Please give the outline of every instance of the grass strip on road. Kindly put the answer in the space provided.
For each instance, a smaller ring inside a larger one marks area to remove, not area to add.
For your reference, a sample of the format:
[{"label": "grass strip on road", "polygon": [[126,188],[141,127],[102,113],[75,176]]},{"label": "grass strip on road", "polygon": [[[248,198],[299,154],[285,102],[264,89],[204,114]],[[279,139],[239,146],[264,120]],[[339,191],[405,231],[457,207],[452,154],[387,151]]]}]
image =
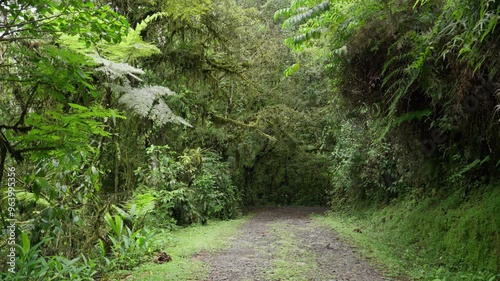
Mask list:
[{"label": "grass strip on road", "polygon": [[164,281],[201,280],[207,277],[210,271],[210,266],[201,261],[194,260],[193,256],[201,252],[207,251],[211,252],[223,249],[229,246],[230,237],[235,236],[244,223],[250,218],[248,216],[243,218],[226,221],[211,221],[207,226],[197,225],[184,228],[171,232],[166,232],[158,237],[164,245],[164,251],[172,257],[172,261],[161,264],[150,262],[144,264],[131,271],[123,271],[118,274],[125,277],[121,280],[134,281]]}]

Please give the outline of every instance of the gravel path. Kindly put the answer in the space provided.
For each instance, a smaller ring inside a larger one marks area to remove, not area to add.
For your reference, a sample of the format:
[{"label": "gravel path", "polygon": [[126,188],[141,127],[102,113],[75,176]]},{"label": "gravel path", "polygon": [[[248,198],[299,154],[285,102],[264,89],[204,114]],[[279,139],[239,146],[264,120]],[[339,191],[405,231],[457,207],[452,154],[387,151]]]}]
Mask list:
[{"label": "gravel path", "polygon": [[216,253],[202,253],[194,258],[207,262],[213,269],[210,276],[206,281],[224,280],[235,281],[255,281],[259,280],[282,281],[316,280],[321,281],[381,281],[386,279],[355,252],[355,248],[341,241],[336,233],[326,228],[313,223],[309,217],[313,213],[321,214],[327,209],[316,207],[275,207],[271,208],[262,208],[254,210],[255,216],[244,226],[240,235],[232,239],[230,248],[224,251]]}]

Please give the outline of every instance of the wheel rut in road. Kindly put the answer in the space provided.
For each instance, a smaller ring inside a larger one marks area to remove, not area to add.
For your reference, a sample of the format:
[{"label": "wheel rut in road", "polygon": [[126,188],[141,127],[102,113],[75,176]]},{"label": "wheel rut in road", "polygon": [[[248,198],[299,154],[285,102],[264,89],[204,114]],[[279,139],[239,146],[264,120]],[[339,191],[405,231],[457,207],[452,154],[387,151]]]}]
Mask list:
[{"label": "wheel rut in road", "polygon": [[232,238],[230,242],[230,247],[224,251],[212,253],[204,252],[193,258],[206,262],[212,269],[210,276],[203,281],[227,280],[232,281],[275,281],[297,281],[302,280],[327,281],[331,280],[340,281],[375,281],[388,280],[357,253],[355,247],[351,246],[340,240],[338,235],[333,231],[325,227],[318,225],[311,220],[310,214],[323,214],[327,209],[319,207],[271,207],[252,210],[255,214],[243,227],[239,235]]}]

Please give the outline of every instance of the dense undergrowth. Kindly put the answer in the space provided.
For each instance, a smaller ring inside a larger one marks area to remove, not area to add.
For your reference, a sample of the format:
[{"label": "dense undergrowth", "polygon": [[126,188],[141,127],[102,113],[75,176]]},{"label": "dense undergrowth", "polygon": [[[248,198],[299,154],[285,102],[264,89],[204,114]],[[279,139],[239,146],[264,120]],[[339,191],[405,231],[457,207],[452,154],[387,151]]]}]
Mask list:
[{"label": "dense undergrowth", "polygon": [[[361,223],[385,221],[381,234],[393,233],[396,240],[415,248],[414,252],[426,254],[446,271],[498,271],[499,239],[498,211],[499,121],[500,68],[498,59],[500,3],[492,0],[343,1],[293,0],[190,0],[187,9],[184,1],[65,1],[35,0],[0,3],[0,175],[3,230],[0,242],[1,278],[43,280],[90,280],[110,269],[131,269],[156,251],[153,243],[161,230],[239,216],[242,207],[258,204],[329,204],[334,211],[364,215]],[[7,254],[16,252],[17,275],[8,274]],[[9,218],[16,218],[17,228],[12,229]],[[16,246],[10,244],[8,237],[16,237]]]},{"label": "dense undergrowth", "polygon": [[498,146],[498,114],[499,69],[497,53],[500,34],[497,27],[500,9],[497,1],[437,1],[292,1],[290,6],[275,13],[275,19],[282,19],[284,30],[295,30],[284,43],[297,52],[319,48],[328,49],[328,60],[316,60],[325,66],[325,72],[336,95],[330,108],[328,132],[334,140],[329,146],[331,186],[328,190],[332,210],[351,220],[347,225],[361,224],[365,237],[373,238],[374,243],[364,242],[376,248],[378,243],[402,271],[417,279],[478,280],[494,280],[499,269],[498,178],[497,173],[500,160]]},{"label": "dense undergrowth", "polygon": [[133,281],[152,280],[202,280],[210,273],[210,268],[202,262],[193,259],[194,256],[203,252],[211,252],[223,249],[229,245],[228,238],[235,235],[239,230],[242,225],[250,217],[235,219],[237,220],[218,221],[214,221],[207,225],[196,224],[189,227],[176,229],[172,232],[165,232],[158,234],[154,243],[159,246],[165,251],[167,251],[171,261],[160,264],[153,262],[150,258],[133,270],[124,270],[110,271],[102,280],[113,280],[122,279]]},{"label": "dense undergrowth", "polygon": [[390,276],[409,277],[414,280],[499,280],[498,270],[500,246],[496,235],[500,221],[498,216],[500,195],[498,188],[489,186],[466,198],[462,192],[458,191],[449,196],[428,198],[421,200],[401,200],[383,208],[362,208],[349,212],[334,212],[326,217],[316,217],[322,224],[332,227],[349,240],[360,246],[364,255],[371,256],[379,263],[383,264],[382,269]]}]

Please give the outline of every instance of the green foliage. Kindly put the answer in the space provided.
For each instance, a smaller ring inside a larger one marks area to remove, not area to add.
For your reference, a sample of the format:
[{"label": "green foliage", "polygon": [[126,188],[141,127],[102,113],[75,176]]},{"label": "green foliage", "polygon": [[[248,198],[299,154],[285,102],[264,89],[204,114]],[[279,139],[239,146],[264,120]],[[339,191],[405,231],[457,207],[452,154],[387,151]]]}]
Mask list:
[{"label": "green foliage", "polygon": [[132,213],[136,214],[136,216],[142,218],[149,214],[149,213],[153,212],[156,206],[156,204],[157,198],[155,192],[151,190],[149,192],[143,193],[133,197],[131,200],[132,201],[127,204],[127,209]]},{"label": "green foliage", "polygon": [[102,39],[108,42],[118,43],[121,39],[124,31],[128,27],[128,23],[125,18],[112,11],[109,6],[97,7],[93,2],[83,3],[80,1],[68,0],[55,2],[48,0],[37,0],[33,1],[25,1],[9,2],[1,6],[1,9],[5,23],[4,27],[6,32],[2,34],[0,41],[7,41],[9,42],[34,39],[40,39],[40,35],[47,37],[53,36],[58,32],[65,32],[73,35],[78,34],[82,35],[88,46]]},{"label": "green foliage", "polygon": [[316,39],[321,37],[321,29],[314,23],[313,19],[321,15],[330,9],[330,1],[325,1],[321,3],[316,3],[319,1],[292,1],[290,8],[286,8],[276,11],[274,15],[274,19],[286,18],[282,25],[282,29],[291,29],[300,26],[300,31],[302,34],[286,39],[285,44],[291,48],[298,50],[308,41],[312,39]]},{"label": "green foliage", "polygon": [[53,257],[49,260],[48,265],[49,268],[53,268],[47,275],[44,280],[67,280],[88,281],[95,280],[95,276],[97,273],[97,265],[95,261],[88,259],[82,254],[80,257],[76,258],[70,260],[64,257],[59,256]]},{"label": "green foliage", "polygon": [[[290,15],[294,12],[294,15],[285,20],[282,26],[283,29],[291,28],[292,27],[297,26],[319,15],[325,11],[329,9],[329,0],[319,4],[309,9],[305,9],[302,7],[297,8],[293,11],[289,9],[280,10],[275,14],[274,18],[277,19],[285,15]],[[296,3],[292,3],[292,8],[298,4]],[[297,2],[306,2],[304,1],[294,1]]]},{"label": "green foliage", "polygon": [[[271,265],[271,269],[267,270],[266,275],[269,280],[307,280],[311,278],[311,276],[316,276],[315,273],[319,272],[318,265],[316,261],[316,257],[314,253],[303,248],[297,240],[298,238],[288,230],[286,225],[279,224],[275,223],[270,226],[270,233],[277,236],[280,246]],[[322,276],[322,278],[328,278],[332,276]]]},{"label": "green foliage", "polygon": [[0,274],[3,280],[9,281],[24,280],[68,280],[89,281],[94,280],[93,276],[97,273],[96,269],[96,265],[94,261],[89,259],[82,254],[80,257],[70,260],[62,256],[55,256],[47,257],[42,255],[41,249],[50,239],[46,238],[34,245],[26,233],[21,232],[21,236],[20,243],[16,245],[16,274],[4,273]]},{"label": "green foliage", "polygon": [[296,63],[286,69],[284,73],[286,78],[287,77],[293,75],[298,69],[299,71],[300,66],[300,63]]},{"label": "green foliage", "polygon": [[457,172],[451,175],[448,179],[448,180],[452,182],[456,182],[460,180],[464,180],[464,174],[480,166],[486,162],[490,160],[490,156],[487,156],[483,159],[477,159],[473,161],[473,162],[466,165],[461,169]]},{"label": "green foliage", "polygon": [[[495,181],[500,160],[498,127],[498,31],[499,5],[494,0],[342,1],[296,0],[290,1],[204,0],[88,2],[35,0],[7,2],[0,5],[0,109],[0,168],[16,165],[19,169],[17,198],[21,206],[16,215],[23,231],[30,234],[25,262],[35,268],[66,280],[92,277],[94,257],[116,269],[135,266],[152,247],[150,232],[140,230],[151,226],[172,229],[177,224],[206,223],[209,218],[231,218],[239,214],[240,204],[323,204],[329,201],[334,208],[343,210],[362,205],[386,205],[405,198],[412,203],[462,190],[466,199],[486,183]],[[429,156],[418,151],[420,140],[432,140],[436,147]],[[445,272],[436,272],[435,278],[453,278]],[[467,259],[478,267],[488,261]],[[284,19],[283,24],[274,23],[271,16],[275,10],[275,19]],[[468,242],[476,238],[455,233]],[[441,230],[429,228],[425,237]],[[476,217],[474,206],[464,203]],[[172,122],[186,126],[169,126]],[[445,142],[435,136],[446,136]],[[469,253],[455,251],[457,256]]]},{"label": "green foliage", "polygon": [[344,209],[349,209],[362,205],[368,200],[372,203],[378,204],[386,202],[400,194],[405,194],[407,188],[401,180],[397,178],[398,172],[397,166],[394,160],[396,158],[398,147],[390,145],[386,143],[377,141],[375,137],[377,133],[376,130],[368,131],[367,127],[376,127],[373,122],[360,123],[355,120],[349,120],[343,122],[338,131],[337,141],[331,154],[331,158],[332,164],[330,170],[332,188],[329,192],[331,199],[330,204],[335,210]]},{"label": "green foliage", "polygon": [[161,17],[166,16],[164,13],[156,13],[145,18],[142,22],[137,25],[135,29],[130,28],[127,33],[126,37],[118,44],[112,45],[107,45],[101,44],[99,49],[106,57],[112,60],[122,62],[136,62],[140,58],[149,57],[160,52],[159,48],[152,44],[144,42],[141,36],[141,34],[151,22]]},{"label": "green foliage", "polygon": [[[156,234],[154,231],[150,231],[145,228],[136,229],[134,226],[130,227],[124,224],[124,221],[120,215],[111,216],[109,213],[106,213],[104,219],[107,224],[110,228],[110,232],[108,233],[108,237],[111,242],[111,255],[110,259],[104,257],[108,269],[121,269],[132,268],[139,264],[144,256],[152,252],[151,242]],[[100,251],[104,253],[104,244],[99,242]],[[121,211],[131,220],[133,220],[133,214],[128,214]]]},{"label": "green foliage", "polygon": [[[131,76],[136,76],[145,72],[121,61],[112,61],[98,56],[97,52],[108,54],[113,51],[115,57],[128,55],[135,59],[151,54],[151,45],[143,44],[135,31],[130,29],[127,21],[107,6],[99,7],[94,3],[84,3],[76,1],[19,1],[1,5],[3,32],[0,36],[1,72],[0,87],[7,97],[2,99],[2,113],[0,117],[0,162],[2,171],[6,165],[16,165],[18,171],[20,207],[16,215],[23,231],[30,234],[31,242],[36,245],[44,240],[43,247],[37,248],[38,257],[33,259],[45,264],[39,273],[54,276],[54,280],[71,280],[90,279],[93,261],[79,254],[94,255],[92,247],[101,236],[102,218],[108,205],[106,192],[110,188],[100,177],[108,169],[102,164],[108,153],[105,142],[117,136],[114,127],[125,119],[114,106],[114,98],[107,83],[114,79],[125,84]],[[135,231],[127,236],[134,236],[138,244],[142,243]],[[102,77],[101,72],[109,73],[109,77]],[[62,257],[52,259],[55,254]],[[3,205],[7,198],[1,198]],[[132,46],[136,47],[132,56]]]},{"label": "green foliage", "polygon": [[131,77],[138,81],[143,81],[139,76],[145,74],[143,70],[128,64],[135,62],[140,58],[148,57],[161,51],[155,46],[143,41],[140,34],[147,26],[150,22],[166,15],[163,13],[156,13],[145,18],[135,29],[130,28],[127,33],[125,38],[118,44],[110,44],[106,41],[102,41],[97,44],[95,49],[91,49],[82,44],[79,36],[71,36],[65,35],[61,36],[59,43],[74,51],[84,55],[92,60],[94,64],[98,66],[95,71],[106,75],[109,81],[108,85],[114,92],[123,94],[118,99],[119,103],[124,104],[125,106],[141,116],[152,119],[155,123],[161,126],[169,122],[173,122],[190,126],[189,123],[182,118],[174,114],[165,101],[163,97],[176,94],[166,87],[158,86],[153,86],[133,87],[128,78]]},{"label": "green foliage", "polygon": [[410,112],[404,115],[397,118],[394,122],[396,126],[401,124],[401,123],[410,121],[416,119],[420,120],[421,119],[424,117],[428,116],[433,112],[429,109],[425,110],[413,112]]},{"label": "green foliage", "polygon": [[[328,61],[315,60],[323,64],[336,93],[345,104],[331,107],[338,112],[331,114],[330,127],[337,143],[333,150],[331,175],[333,188],[329,192],[335,207],[348,208],[356,202],[377,202],[384,205],[399,196],[417,196],[436,192],[435,184],[442,193],[466,185],[473,189],[492,175],[499,155],[496,149],[499,139],[492,128],[498,125],[491,122],[494,115],[496,81],[498,77],[498,58],[493,52],[498,49],[498,31],[496,27],[500,10],[495,1],[450,1],[395,1],[332,1],[319,17],[307,17],[313,13],[308,9],[319,3],[311,1],[292,1],[290,7],[275,12],[275,18],[288,18],[283,28],[298,27],[288,36],[287,45],[293,49],[304,52],[320,47],[329,51]],[[426,158],[417,151],[423,140],[431,140],[434,145],[432,159]],[[378,107],[379,115],[363,114],[363,109]],[[311,39],[315,30],[321,30],[323,34],[313,45]]]},{"label": "green foliage", "polygon": [[193,225],[189,227],[177,229],[171,232],[165,232],[157,236],[156,244],[161,245],[160,248],[172,257],[172,261],[161,265],[151,262],[144,263],[136,268],[132,271],[118,272],[110,272],[110,277],[112,280],[126,278],[135,281],[143,281],[146,275],[149,280],[201,280],[208,277],[210,273],[209,267],[203,262],[194,260],[192,257],[203,252],[212,252],[224,249],[229,246],[228,239],[236,234],[249,217],[245,217],[234,220],[222,221],[214,221],[207,225]]},{"label": "green foliage", "polygon": [[[454,192],[451,196],[421,199],[410,201],[406,200],[382,209],[360,209],[348,214],[335,213],[329,218],[318,218],[329,226],[334,226],[342,235],[347,237],[366,249],[365,254],[372,256],[389,267],[392,273],[408,276],[417,280],[497,280],[498,276],[498,249],[499,245],[498,234],[499,218],[495,215],[499,210],[500,193],[497,186],[487,186],[466,198],[463,191]],[[353,227],[361,229],[362,233],[352,232]]]},{"label": "green foliage", "polygon": [[54,149],[71,151],[77,148],[86,153],[93,152],[95,149],[88,144],[88,136],[95,135],[109,137],[111,134],[105,130],[105,127],[102,121],[107,118],[111,118],[115,120],[118,118],[124,119],[125,117],[118,114],[114,109],[104,109],[99,106],[89,108],[71,103],[67,105],[71,108],[71,114],[67,114],[67,109],[60,107],[54,110],[47,110],[42,116],[35,113],[26,118],[26,125],[31,127],[30,131],[26,134],[13,139],[27,145],[33,144],[36,148],[36,144],[43,143],[50,156],[52,149],[54,153],[61,153]]},{"label": "green foliage", "polygon": [[[16,217],[23,231],[29,233],[32,244],[37,244],[43,240],[44,247],[39,248],[41,256],[49,257],[55,254],[53,248],[57,248],[57,253],[70,259],[78,258],[83,251],[82,250],[89,242],[96,238],[96,232],[82,227],[94,224],[99,221],[92,212],[99,202],[95,195],[100,189],[99,176],[99,170],[91,163],[94,153],[85,154],[83,150],[79,153],[66,152],[47,157],[35,155],[29,160],[34,162],[33,172],[23,176],[22,180],[25,185],[26,191],[20,190],[16,195],[20,207]],[[2,198],[2,204],[6,204],[6,198]],[[18,169],[20,173],[26,169]]]}]

